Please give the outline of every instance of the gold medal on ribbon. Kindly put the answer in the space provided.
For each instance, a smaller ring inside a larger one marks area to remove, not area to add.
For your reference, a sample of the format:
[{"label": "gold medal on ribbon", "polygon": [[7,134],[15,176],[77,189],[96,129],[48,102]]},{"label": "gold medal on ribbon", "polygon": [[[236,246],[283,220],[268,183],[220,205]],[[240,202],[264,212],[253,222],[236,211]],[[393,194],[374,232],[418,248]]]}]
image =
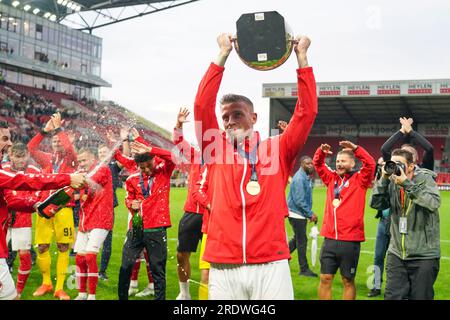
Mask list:
[{"label": "gold medal on ribbon", "polygon": [[88,194],[83,194],[81,198],[82,201],[86,201],[88,196],[86,195]]},{"label": "gold medal on ribbon", "polygon": [[333,207],[335,207],[335,208],[339,206],[341,201],[339,200],[341,199],[334,199],[332,202]]},{"label": "gold medal on ribbon", "polygon": [[249,194],[254,196],[259,194],[261,189],[260,185],[259,185],[258,181],[252,181],[252,180],[248,182],[246,186],[246,189]]}]

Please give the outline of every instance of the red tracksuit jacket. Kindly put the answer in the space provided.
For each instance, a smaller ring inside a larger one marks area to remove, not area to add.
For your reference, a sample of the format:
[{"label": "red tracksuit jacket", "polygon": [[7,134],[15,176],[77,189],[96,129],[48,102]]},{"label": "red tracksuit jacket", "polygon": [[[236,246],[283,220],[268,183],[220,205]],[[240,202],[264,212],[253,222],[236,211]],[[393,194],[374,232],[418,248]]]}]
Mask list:
[{"label": "red tracksuit jacket", "polygon": [[[285,218],[288,214],[285,193],[288,178],[298,154],[304,145],[317,114],[317,104],[316,85],[312,69],[309,67],[297,70],[298,87],[298,98],[294,113],[287,128],[283,134],[271,137],[264,141],[260,141],[257,154],[256,170],[261,188],[260,193],[255,196],[248,194],[245,187],[250,179],[251,166],[247,160],[239,155],[224,134],[210,142],[206,137],[210,129],[219,130],[215,112],[217,95],[223,74],[224,68],[211,63],[199,86],[194,106],[194,113],[196,124],[196,135],[202,149],[204,161],[211,166],[209,183],[211,207],[208,230],[208,239],[203,259],[209,262],[216,263],[243,264],[262,263],[290,258],[285,229]],[[256,133],[252,140],[244,145],[247,151],[257,145],[256,141],[259,137]],[[212,142],[222,146],[209,154],[209,146]]]},{"label": "red tracksuit jacket", "polygon": [[184,139],[182,129],[175,128],[173,134],[173,142],[182,153],[184,155],[185,155],[190,163],[189,175],[188,180],[188,192],[187,197],[184,208],[184,212],[203,214],[205,209],[197,203],[193,197],[193,190],[197,181],[200,177],[201,163],[201,156],[200,152],[193,147]]},{"label": "red tracksuit jacket", "polygon": [[[149,196],[145,199],[141,189],[140,180],[141,173],[139,172],[129,176],[126,181],[126,191],[127,193],[125,203],[130,212],[132,212],[131,206],[132,200],[142,200],[140,212],[143,218],[143,225],[144,229],[148,229],[162,227],[171,227],[169,206],[170,178],[175,166],[172,153],[163,149],[152,147],[151,154],[155,155],[154,162],[155,168],[152,174],[153,182]],[[144,188],[147,189],[149,177],[143,173]],[[129,223],[131,228],[131,220]]]},{"label": "red tracksuit jacket", "polygon": [[6,201],[4,197],[4,189],[21,190],[33,190],[56,189],[61,188],[70,184],[70,174],[60,174],[56,175],[48,174],[37,174],[31,175],[19,173],[15,175],[0,169],[0,258],[8,258],[8,249],[6,239],[8,216],[8,211]]},{"label": "red tracksuit jacket", "polygon": [[207,234],[208,229],[209,217],[209,211],[206,209],[209,203],[211,207],[208,192],[209,180],[208,182],[209,177],[208,170],[208,165],[202,165],[200,172],[200,176],[199,178],[193,187],[192,196],[193,198],[202,209],[203,211],[202,227],[201,232]]},{"label": "red tracksuit jacket", "polygon": [[[15,219],[14,224],[10,227],[15,228],[19,228],[32,227],[32,218],[31,213],[36,211],[33,207],[40,199],[41,195],[41,191],[20,191],[4,189],[4,196],[7,203],[8,209],[15,211]],[[42,171],[36,167],[30,164],[29,163],[23,172],[29,174],[38,174]],[[18,172],[12,168],[11,163],[2,164],[3,170],[15,174]]]},{"label": "red tracksuit jacket", "polygon": [[[375,173],[376,163],[372,156],[363,147],[359,146],[354,153],[357,158],[362,162],[363,166],[361,170],[351,175],[347,174],[341,178],[335,171],[330,169],[325,163],[325,154],[319,147],[316,151],[313,160],[314,166],[319,176],[327,187],[327,197],[323,222],[320,235],[330,239],[361,242],[365,241],[364,230],[364,215],[366,195],[367,189],[370,187]],[[340,204],[337,208],[333,207],[332,202],[335,196],[336,183],[338,187],[344,182],[344,185],[340,194]]]},{"label": "red tracksuit jacket", "polygon": [[[82,232],[86,232],[95,229],[101,229],[112,230],[113,226],[114,213],[113,200],[113,194],[112,177],[111,172],[108,166],[102,165],[94,175],[90,179],[98,184],[97,188],[90,187],[84,190],[80,193],[81,199],[80,204],[79,230]],[[87,195],[86,201],[83,201],[83,195]],[[89,170],[93,170],[97,164],[96,164]]]}]

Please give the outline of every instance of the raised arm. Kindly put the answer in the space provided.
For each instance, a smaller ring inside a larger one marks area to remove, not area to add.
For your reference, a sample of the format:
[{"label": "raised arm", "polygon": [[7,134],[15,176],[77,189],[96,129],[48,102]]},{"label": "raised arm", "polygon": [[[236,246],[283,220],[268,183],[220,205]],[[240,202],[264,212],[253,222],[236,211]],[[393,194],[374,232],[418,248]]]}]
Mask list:
[{"label": "raised arm", "polygon": [[204,150],[211,141],[204,141],[203,136],[208,129],[219,129],[219,127],[215,113],[217,95],[223,75],[225,63],[232,49],[231,35],[226,34],[221,34],[217,39],[220,50],[215,63],[211,63],[207,71],[203,77],[199,85],[194,104],[194,109],[195,129],[197,140],[201,150]]},{"label": "raised arm", "polygon": [[280,137],[280,154],[287,164],[289,168],[292,167],[297,156],[303,147],[316,118],[318,111],[318,103],[316,89],[316,84],[312,68],[308,66],[307,51],[311,41],[305,36],[297,37],[297,42],[294,48],[297,56],[299,69],[297,71],[298,98],[293,115],[289,123],[284,132]]},{"label": "raised arm", "polygon": [[27,145],[30,154],[33,158],[42,168],[46,168],[50,165],[51,161],[51,154],[39,150],[39,146],[40,144],[44,139],[45,138],[44,133],[40,132],[39,132],[31,139]]},{"label": "raised arm", "polygon": [[187,141],[184,139],[183,132],[183,123],[188,122],[187,118],[190,113],[188,109],[184,108],[180,108],[177,118],[177,122],[173,132],[172,140],[180,152],[182,156],[184,156],[191,164],[195,162],[196,158],[200,158],[200,153]]},{"label": "raised arm", "polygon": [[434,148],[432,144],[422,135],[416,131],[412,130],[409,135],[413,139],[423,148],[425,152],[422,163],[421,167],[424,168],[428,169],[432,171],[434,170]]},{"label": "raised arm", "polygon": [[327,144],[322,144],[316,151],[313,158],[313,163],[316,171],[321,179],[325,185],[328,185],[332,179],[334,172],[326,165],[325,160],[326,156],[332,154],[331,149],[331,147]]}]

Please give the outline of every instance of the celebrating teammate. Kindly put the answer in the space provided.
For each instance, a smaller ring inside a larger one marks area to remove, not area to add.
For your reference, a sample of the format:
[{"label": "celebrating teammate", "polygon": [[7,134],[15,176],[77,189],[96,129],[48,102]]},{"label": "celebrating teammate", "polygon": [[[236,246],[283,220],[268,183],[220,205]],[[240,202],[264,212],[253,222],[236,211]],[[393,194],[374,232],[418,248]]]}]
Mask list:
[{"label": "celebrating teammate", "polygon": [[[325,238],[321,250],[320,259],[321,265],[320,284],[318,290],[319,300],[329,300],[332,296],[332,283],[337,270],[340,269],[344,286],[343,299],[348,300],[354,300],[356,296],[355,278],[360,252],[360,242],[365,241],[364,232],[364,214],[366,193],[372,182],[374,176],[376,164],[374,159],[365,149],[348,141],[340,141],[340,146],[344,148],[337,155],[335,172],[325,164],[325,156],[332,155],[331,148],[328,144],[322,144],[315,153],[313,160],[316,171],[323,182],[327,187],[327,197],[321,233]],[[363,164],[362,169],[358,172],[353,171],[356,156]]]},{"label": "celebrating teammate", "polygon": [[[55,235],[58,251],[56,283],[54,295],[61,300],[70,300],[70,296],[63,290],[64,282],[69,262],[69,246],[74,240],[74,220],[72,207],[68,206],[59,210],[54,217],[48,219],[38,216],[36,220],[36,224],[35,241],[38,245],[38,250],[37,263],[43,276],[42,285],[32,294],[35,296],[42,296],[53,291],[53,287],[50,273],[51,267],[51,256],[49,250],[53,235]],[[69,139],[68,135],[63,131],[62,126],[63,122],[59,113],[55,113],[46,124],[42,131],[37,134],[28,144],[28,148],[32,156],[41,167],[44,173],[73,173],[77,166],[76,154],[73,146]],[[40,144],[48,134],[53,134],[51,141],[52,153],[48,153],[38,150]]]},{"label": "celebrating teammate", "polygon": [[225,132],[220,131],[215,114],[216,98],[223,75],[225,62],[233,48],[230,35],[223,34],[218,37],[220,51],[216,62],[210,65],[199,86],[195,102],[196,135],[202,149],[204,161],[210,165],[210,193],[211,209],[208,228],[208,238],[203,259],[211,263],[209,286],[209,299],[293,299],[293,290],[288,261],[290,257],[286,239],[285,218],[288,214],[288,210],[285,197],[285,187],[296,158],[302,148],[311,129],[317,113],[317,103],[316,86],[312,68],[308,66],[307,53],[310,41],[306,36],[298,37],[294,46],[299,67],[297,71],[298,87],[298,100],[290,123],[283,134],[261,141],[258,133],[252,129],[258,118],[252,103],[246,96],[229,94],[222,97],[220,111]]},{"label": "celebrating teammate", "polygon": [[[84,175],[76,174],[38,174],[30,175],[21,173],[13,174],[0,169],[0,282],[1,286],[0,295],[0,300],[8,300],[17,298],[17,292],[6,262],[8,255],[8,249],[6,240],[8,212],[3,191],[4,189],[21,190],[42,190],[55,189],[70,185],[74,188],[79,188],[85,183],[85,179]],[[12,144],[10,139],[11,135],[8,126],[6,122],[0,122],[0,155],[1,157]]]},{"label": "celebrating teammate", "polygon": [[[98,164],[94,150],[87,149],[82,149],[78,152],[79,172],[91,173],[90,184],[80,194],[80,217],[79,230],[74,248],[76,253],[77,277],[79,285],[79,293],[76,300],[95,300],[96,289],[98,281],[98,274],[97,255],[113,225],[113,190],[111,173],[108,167],[104,164],[97,166]],[[86,287],[87,281],[89,284],[89,296]]]}]

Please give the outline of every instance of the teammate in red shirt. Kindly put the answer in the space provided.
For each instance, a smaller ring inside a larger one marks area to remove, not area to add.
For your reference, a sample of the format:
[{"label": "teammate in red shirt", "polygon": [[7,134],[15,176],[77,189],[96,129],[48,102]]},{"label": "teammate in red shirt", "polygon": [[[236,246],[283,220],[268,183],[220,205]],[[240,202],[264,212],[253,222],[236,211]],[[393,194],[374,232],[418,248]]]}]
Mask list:
[{"label": "teammate in red shirt", "polygon": [[[87,148],[79,150],[78,154],[79,172],[89,173],[89,185],[80,192],[80,215],[79,230],[75,244],[74,249],[76,253],[77,277],[79,285],[79,293],[76,300],[95,300],[96,291],[98,280],[98,272],[97,255],[113,225],[113,194],[112,177],[111,172],[108,167],[104,164],[99,165],[94,151]],[[89,294],[88,296],[86,285],[89,281]]]},{"label": "teammate in red shirt", "polygon": [[[27,281],[30,272],[32,267],[32,259],[30,250],[32,245],[32,220],[31,213],[36,211],[36,206],[40,198],[40,191],[26,191],[4,190],[4,195],[11,217],[11,226],[8,232],[8,238],[11,238],[12,250],[18,252],[20,260],[17,278],[17,294],[19,299]],[[26,145],[21,143],[16,143],[10,149],[10,158],[11,162],[2,165],[3,170],[14,174],[20,172],[30,174],[39,174],[41,170],[29,163],[29,153]]]},{"label": "teammate in red shirt", "polygon": [[131,221],[132,227],[128,232],[126,241],[123,248],[122,265],[120,270],[118,291],[119,299],[124,300],[128,299],[128,294],[131,272],[135,261],[145,246],[149,255],[150,268],[154,280],[155,300],[165,300],[166,283],[165,274],[167,255],[167,234],[166,229],[171,226],[169,208],[170,178],[174,168],[173,156],[171,152],[155,147],[150,147],[138,142],[133,142],[131,148],[136,151],[135,161],[141,171],[128,177],[126,184],[127,195],[125,204],[133,216]]},{"label": "teammate in red shirt", "polygon": [[180,292],[175,300],[191,300],[191,296],[189,290],[189,280],[191,276],[190,256],[192,252],[196,252],[199,241],[202,239],[202,232],[201,230],[203,214],[205,209],[194,200],[193,195],[193,190],[196,183],[200,176],[201,164],[201,156],[200,152],[190,145],[183,137],[183,125],[187,120],[190,112],[185,108],[181,108],[177,116],[177,122],[173,134],[173,141],[181,153],[181,156],[187,160],[189,164],[188,193],[184,208],[185,212],[180,220],[178,230],[177,261],[177,266]]},{"label": "teammate in red shirt", "polygon": [[[57,189],[65,186],[70,185],[74,188],[79,188],[85,183],[85,179],[84,175],[76,174],[25,174],[21,173],[13,174],[0,169],[0,281],[1,285],[0,296],[0,300],[16,299],[17,293],[5,259],[8,257],[8,249],[6,239],[7,228],[9,215],[3,191],[4,189],[21,190],[40,190]],[[5,151],[12,145],[10,139],[11,135],[6,122],[0,122],[0,155],[2,158]]]},{"label": "teammate in red shirt", "polygon": [[[343,300],[354,300],[356,296],[355,278],[360,252],[360,242],[365,241],[364,234],[364,213],[367,189],[371,186],[375,172],[376,164],[372,156],[365,150],[349,141],[341,141],[340,146],[345,148],[337,154],[335,171],[330,169],[325,163],[325,158],[332,153],[328,144],[322,144],[315,153],[313,160],[314,166],[319,176],[327,187],[327,198],[324,217],[320,235],[325,238],[321,249],[320,259],[321,265],[320,283],[318,291],[319,299],[332,299],[332,283],[337,270],[340,269],[341,274],[344,285]],[[354,173],[355,156],[363,163],[360,171]]]}]

